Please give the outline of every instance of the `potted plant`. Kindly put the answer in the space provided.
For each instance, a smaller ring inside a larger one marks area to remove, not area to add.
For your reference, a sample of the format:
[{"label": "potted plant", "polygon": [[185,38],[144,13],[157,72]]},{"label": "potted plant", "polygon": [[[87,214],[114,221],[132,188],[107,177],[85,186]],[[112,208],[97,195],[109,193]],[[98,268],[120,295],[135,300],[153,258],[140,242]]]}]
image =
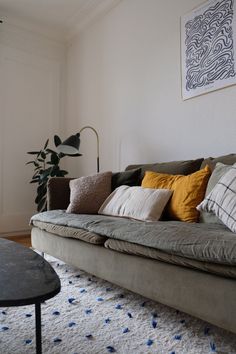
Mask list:
[{"label": "potted plant", "polygon": [[[34,168],[34,173],[30,182],[31,183],[37,183],[37,189],[35,201],[37,205],[37,211],[40,212],[47,210],[47,196],[46,198],[47,190],[47,183],[50,177],[63,177],[69,173],[65,170],[61,169],[59,165],[61,159],[65,156],[71,156],[73,157],[81,155],[79,153],[71,155],[67,154],[60,153],[49,148],[48,149],[49,140],[48,138],[42,149],[38,151],[30,151],[26,153],[30,154],[35,156],[35,159],[27,162],[26,164],[32,164]],[[54,142],[55,148],[61,144],[61,140],[59,136],[55,135],[54,138]]]}]

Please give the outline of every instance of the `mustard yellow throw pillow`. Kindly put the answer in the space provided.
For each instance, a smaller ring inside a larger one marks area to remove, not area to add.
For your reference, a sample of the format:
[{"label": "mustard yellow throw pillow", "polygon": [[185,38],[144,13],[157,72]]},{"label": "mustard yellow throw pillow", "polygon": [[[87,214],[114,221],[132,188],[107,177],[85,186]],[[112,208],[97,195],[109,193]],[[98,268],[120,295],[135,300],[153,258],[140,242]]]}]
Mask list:
[{"label": "mustard yellow throw pillow", "polygon": [[173,191],[173,194],[167,206],[167,213],[169,218],[176,220],[188,222],[197,222],[199,218],[199,213],[196,208],[198,205],[204,198],[207,185],[211,172],[209,165],[204,168],[192,174],[186,176],[182,175],[175,175],[165,174],[147,171],[142,181],[142,187],[146,188],[169,189]]}]

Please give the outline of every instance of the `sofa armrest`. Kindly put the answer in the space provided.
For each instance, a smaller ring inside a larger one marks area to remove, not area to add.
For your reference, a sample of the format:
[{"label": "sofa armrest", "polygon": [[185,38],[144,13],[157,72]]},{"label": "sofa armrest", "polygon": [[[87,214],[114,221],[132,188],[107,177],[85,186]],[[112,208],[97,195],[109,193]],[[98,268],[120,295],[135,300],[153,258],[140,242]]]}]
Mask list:
[{"label": "sofa armrest", "polygon": [[68,206],[70,201],[70,193],[69,182],[74,178],[55,177],[53,177],[49,179],[47,186],[47,210],[63,209],[67,209]]}]

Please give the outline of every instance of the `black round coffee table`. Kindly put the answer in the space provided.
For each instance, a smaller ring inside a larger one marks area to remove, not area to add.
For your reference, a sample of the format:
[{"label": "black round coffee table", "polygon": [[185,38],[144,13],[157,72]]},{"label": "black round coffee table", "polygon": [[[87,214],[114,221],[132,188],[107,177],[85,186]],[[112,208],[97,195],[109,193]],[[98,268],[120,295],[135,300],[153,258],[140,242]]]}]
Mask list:
[{"label": "black round coffee table", "polygon": [[35,252],[15,242],[0,238],[0,307],[23,306],[33,304],[35,304],[36,345],[36,354],[42,354],[41,331],[41,303],[48,299],[53,297],[60,292],[61,285],[59,277],[49,263],[42,257]]}]

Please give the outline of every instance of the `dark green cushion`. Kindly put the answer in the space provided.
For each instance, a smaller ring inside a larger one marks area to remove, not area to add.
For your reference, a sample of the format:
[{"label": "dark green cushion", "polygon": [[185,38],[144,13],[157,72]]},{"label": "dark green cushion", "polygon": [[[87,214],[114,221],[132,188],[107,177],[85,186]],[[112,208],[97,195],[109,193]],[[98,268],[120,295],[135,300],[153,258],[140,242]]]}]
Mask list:
[{"label": "dark green cushion", "polygon": [[164,173],[178,175],[187,175],[195,172],[199,170],[202,162],[204,158],[200,158],[195,160],[177,161],[158,163],[151,164],[147,164],[131,165],[126,168],[126,171],[136,168],[141,168],[142,172],[141,173],[141,177],[142,179],[146,171],[151,171],[160,173]]},{"label": "dark green cushion", "polygon": [[141,168],[136,168],[138,169],[132,169],[132,170],[114,173],[112,175],[112,191],[118,187],[122,185],[132,186],[136,186],[140,184],[140,180]]}]

